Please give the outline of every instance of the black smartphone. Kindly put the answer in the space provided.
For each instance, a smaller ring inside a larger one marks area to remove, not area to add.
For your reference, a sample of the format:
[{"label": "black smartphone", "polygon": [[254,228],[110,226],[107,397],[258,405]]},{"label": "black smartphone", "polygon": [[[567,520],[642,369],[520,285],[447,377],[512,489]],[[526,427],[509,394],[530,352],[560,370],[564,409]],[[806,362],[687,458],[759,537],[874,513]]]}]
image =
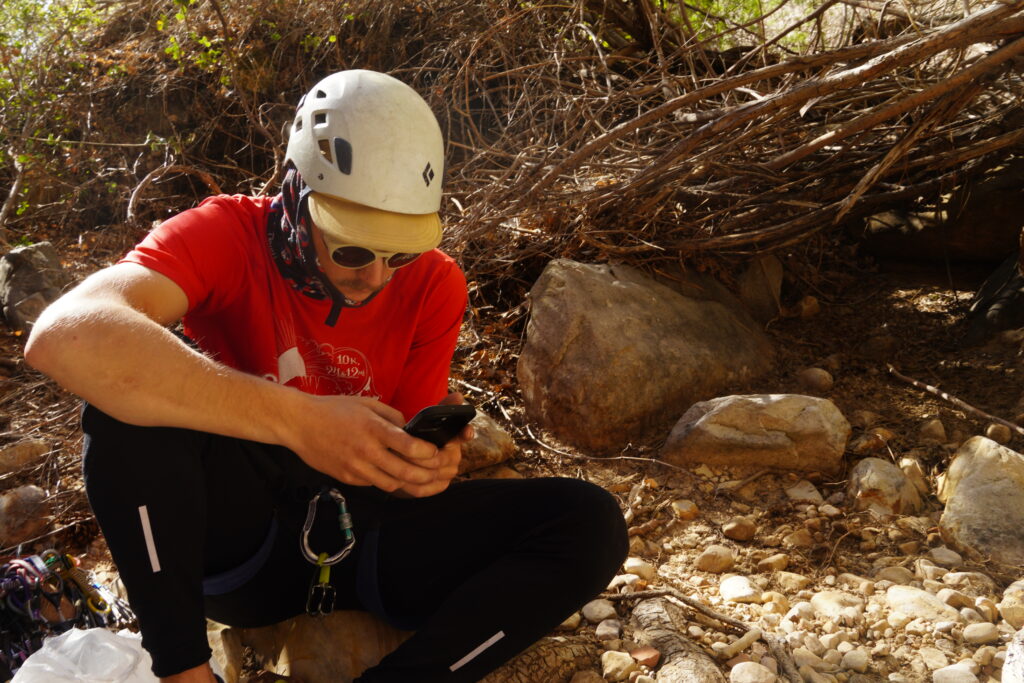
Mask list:
[{"label": "black smartphone", "polygon": [[429,442],[440,448],[453,438],[474,418],[476,411],[473,406],[465,404],[455,405],[437,405],[429,406],[421,410],[405,425],[404,430],[411,435]]}]

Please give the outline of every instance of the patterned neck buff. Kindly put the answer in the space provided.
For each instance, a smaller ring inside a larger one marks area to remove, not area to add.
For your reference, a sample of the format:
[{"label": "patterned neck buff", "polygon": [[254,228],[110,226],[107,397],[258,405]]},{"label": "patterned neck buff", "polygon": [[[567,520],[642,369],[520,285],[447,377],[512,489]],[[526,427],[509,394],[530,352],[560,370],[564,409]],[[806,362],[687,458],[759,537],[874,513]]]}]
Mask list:
[{"label": "patterned neck buff", "polygon": [[371,296],[361,302],[354,302],[337,290],[320,268],[312,240],[313,232],[307,206],[310,190],[297,170],[289,166],[282,184],[282,193],[272,201],[266,227],[268,243],[273,258],[281,275],[298,291],[304,295],[319,300],[330,298],[333,303],[325,323],[332,327],[336,324],[342,308],[363,306],[375,298]]}]

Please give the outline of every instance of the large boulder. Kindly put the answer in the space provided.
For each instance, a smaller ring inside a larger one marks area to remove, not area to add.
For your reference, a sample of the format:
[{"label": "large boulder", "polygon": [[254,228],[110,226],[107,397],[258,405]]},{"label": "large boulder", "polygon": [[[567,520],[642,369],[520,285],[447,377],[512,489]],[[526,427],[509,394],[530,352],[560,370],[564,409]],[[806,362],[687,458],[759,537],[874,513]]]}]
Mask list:
[{"label": "large boulder", "polygon": [[975,436],[963,444],[957,452],[942,482],[937,497],[946,504],[940,522],[940,532],[947,542],[962,550],[1006,564],[1018,566],[1024,563],[1024,456],[982,436]]},{"label": "large boulder", "polygon": [[68,279],[62,267],[60,257],[50,243],[42,242],[29,246],[16,248],[0,257],[0,305],[4,317],[12,328],[26,333],[44,309],[59,297]]},{"label": "large boulder", "polygon": [[618,452],[626,443],[658,436],[684,408],[698,400],[712,396],[726,386],[753,378],[770,368],[773,350],[768,340],[739,304],[734,308],[716,300],[688,296],[629,267],[582,264],[565,260],[552,260],[531,290],[532,306],[526,341],[518,363],[518,377],[529,417],[566,442],[597,452]]},{"label": "large boulder", "polygon": [[850,425],[833,403],[827,399],[792,394],[726,396],[694,404],[679,420],[671,432],[661,452],[661,457],[668,462],[683,465],[706,463],[721,466],[771,468],[780,470],[817,471],[835,474],[841,470],[843,453],[851,431]]}]

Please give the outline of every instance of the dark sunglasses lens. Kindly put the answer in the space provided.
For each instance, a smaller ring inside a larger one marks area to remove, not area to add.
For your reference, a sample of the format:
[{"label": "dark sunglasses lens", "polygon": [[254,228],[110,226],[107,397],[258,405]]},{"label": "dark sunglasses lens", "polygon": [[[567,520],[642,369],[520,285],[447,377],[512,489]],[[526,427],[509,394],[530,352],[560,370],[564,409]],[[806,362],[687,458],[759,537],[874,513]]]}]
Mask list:
[{"label": "dark sunglasses lens", "polygon": [[388,268],[398,268],[409,264],[416,260],[421,255],[418,253],[397,253],[390,256],[387,261]]},{"label": "dark sunglasses lens", "polygon": [[346,246],[337,248],[333,251],[331,256],[333,261],[338,265],[345,268],[361,268],[370,264],[376,259],[376,255],[371,251],[365,248],[356,246]]}]

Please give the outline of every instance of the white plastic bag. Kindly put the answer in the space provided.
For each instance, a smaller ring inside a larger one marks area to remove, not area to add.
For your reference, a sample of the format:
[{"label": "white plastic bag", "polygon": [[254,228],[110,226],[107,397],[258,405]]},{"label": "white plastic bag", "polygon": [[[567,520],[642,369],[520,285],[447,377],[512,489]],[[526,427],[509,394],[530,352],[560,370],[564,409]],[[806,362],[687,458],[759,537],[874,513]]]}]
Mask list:
[{"label": "white plastic bag", "polygon": [[141,637],[126,631],[117,634],[102,628],[93,628],[88,630],[74,629],[58,636],[45,638],[41,648],[29,657],[14,676],[11,683],[158,683],[158,679],[151,673],[151,658],[141,645]]}]

